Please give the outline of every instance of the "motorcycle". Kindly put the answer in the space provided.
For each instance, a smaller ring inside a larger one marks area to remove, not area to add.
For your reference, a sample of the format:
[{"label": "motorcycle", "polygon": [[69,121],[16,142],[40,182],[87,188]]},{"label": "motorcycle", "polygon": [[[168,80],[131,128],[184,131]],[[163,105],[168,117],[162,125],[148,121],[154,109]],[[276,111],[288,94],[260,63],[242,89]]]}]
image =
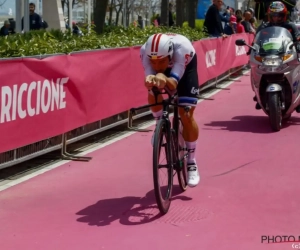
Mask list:
[{"label": "motorcycle", "polygon": [[297,44],[293,42],[293,37],[287,29],[276,26],[268,27],[257,33],[252,46],[248,45],[243,39],[236,40],[235,44],[238,46],[248,46],[251,50],[250,56],[251,76],[251,85],[255,95],[254,99],[259,105],[258,109],[262,109],[269,117],[271,128],[275,131],[280,131],[283,119],[289,119],[294,111],[300,114],[300,83],[300,66],[298,58],[298,53]]}]

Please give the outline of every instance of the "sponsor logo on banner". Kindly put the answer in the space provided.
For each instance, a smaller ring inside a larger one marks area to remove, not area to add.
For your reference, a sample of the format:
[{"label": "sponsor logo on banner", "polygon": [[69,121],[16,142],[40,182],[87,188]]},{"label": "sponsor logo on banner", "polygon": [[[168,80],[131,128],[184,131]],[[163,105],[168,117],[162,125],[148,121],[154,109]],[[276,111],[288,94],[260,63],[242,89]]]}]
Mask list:
[{"label": "sponsor logo on banner", "polygon": [[216,65],[216,49],[212,50],[210,50],[206,52],[206,64],[207,68],[211,67],[215,65]]},{"label": "sponsor logo on banner", "polygon": [[57,110],[65,109],[67,104],[66,101],[66,96],[65,85],[68,83],[69,77],[65,78],[51,79],[52,80],[46,79],[42,81],[33,81],[30,83],[23,83],[19,85],[18,84],[11,86],[1,86],[0,91],[0,123],[4,123],[13,121],[19,119],[23,119],[27,117],[32,117],[38,115],[42,113],[46,114],[46,113]]},{"label": "sponsor logo on banner", "polygon": [[237,46],[236,44],[235,48],[236,46],[236,56],[240,56],[246,54],[247,53],[245,47],[243,46]]}]

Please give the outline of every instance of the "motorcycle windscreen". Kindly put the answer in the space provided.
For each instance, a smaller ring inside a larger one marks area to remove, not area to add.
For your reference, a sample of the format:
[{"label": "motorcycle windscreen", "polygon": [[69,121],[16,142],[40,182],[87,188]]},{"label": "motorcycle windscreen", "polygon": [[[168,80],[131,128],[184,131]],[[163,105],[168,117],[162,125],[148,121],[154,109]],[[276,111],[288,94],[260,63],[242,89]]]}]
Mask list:
[{"label": "motorcycle windscreen", "polygon": [[285,28],[280,27],[276,26],[272,26],[264,29],[257,33],[254,42],[259,49],[259,54],[262,55],[275,55],[283,53],[285,53],[286,49],[286,48],[293,40],[292,36],[289,31]]}]

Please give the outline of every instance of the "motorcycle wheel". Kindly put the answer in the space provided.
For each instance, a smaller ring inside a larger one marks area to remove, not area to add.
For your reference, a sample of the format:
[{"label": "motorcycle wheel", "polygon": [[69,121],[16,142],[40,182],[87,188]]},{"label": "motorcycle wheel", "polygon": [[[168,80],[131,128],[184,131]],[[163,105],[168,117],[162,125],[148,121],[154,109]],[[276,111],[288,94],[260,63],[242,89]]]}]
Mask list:
[{"label": "motorcycle wheel", "polygon": [[269,95],[268,105],[269,107],[269,116],[271,127],[273,130],[274,131],[280,131],[282,124],[282,113],[281,111],[279,93],[277,92],[270,92]]}]

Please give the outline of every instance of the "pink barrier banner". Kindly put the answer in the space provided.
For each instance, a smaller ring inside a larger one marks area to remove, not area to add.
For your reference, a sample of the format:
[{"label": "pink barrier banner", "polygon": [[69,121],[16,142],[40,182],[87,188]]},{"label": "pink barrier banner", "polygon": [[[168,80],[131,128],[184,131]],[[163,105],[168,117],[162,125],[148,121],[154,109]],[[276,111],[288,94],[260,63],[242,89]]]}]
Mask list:
[{"label": "pink barrier banner", "polygon": [[[145,104],[147,100],[147,92],[143,84],[144,74],[139,55],[140,47],[125,48],[93,51],[60,56],[53,56],[43,59],[29,58],[0,61],[1,70],[0,75],[1,82],[0,91],[0,133],[1,137],[0,152],[4,152],[64,133],[76,128],[114,115]],[[228,67],[239,66],[247,63],[248,57],[243,54],[240,58],[236,58],[236,49],[233,36],[225,41],[221,39],[212,39],[202,40],[194,43],[197,54],[200,85],[213,78],[225,72]],[[248,38],[245,34],[241,37]]]},{"label": "pink barrier banner", "polygon": [[196,50],[197,55],[198,65],[199,85],[203,84],[207,81],[218,76],[220,73],[220,64],[222,60],[220,50],[221,52],[221,40],[216,38],[212,38],[214,39],[205,39],[198,41],[193,44]]},{"label": "pink barrier banner", "polygon": [[[230,69],[233,68],[243,65],[247,64],[249,60],[249,58],[246,54],[248,50],[248,46],[239,46],[235,45],[235,41],[239,39],[244,39],[247,44],[249,40],[248,35],[248,34],[245,33],[241,34],[235,34],[226,38],[221,41],[221,46],[222,46],[220,50],[222,60],[221,61],[219,70],[222,72],[225,72]],[[225,48],[227,49],[222,49]]]},{"label": "pink barrier banner", "polygon": [[[248,44],[251,45],[254,40],[255,36],[254,34],[248,34]],[[247,41],[247,40],[246,39],[246,41]]]},{"label": "pink barrier banner", "polygon": [[0,152],[6,151],[57,135],[72,128],[80,126],[86,122],[85,115],[85,111],[83,105],[80,101],[80,89],[74,85],[75,75],[71,75],[72,68],[69,56],[53,56],[42,60],[31,58],[7,61],[0,61],[1,72],[0,74],[1,82],[0,107],[0,131],[1,137]]},{"label": "pink barrier banner", "polygon": [[76,79],[76,87],[80,92],[82,99],[79,101],[84,105],[86,117],[86,122],[89,123],[126,111],[135,106],[139,106],[144,105],[147,98],[147,92],[143,84],[144,75],[142,66],[140,62],[139,47],[131,48],[104,50],[100,50],[95,52],[79,53],[71,55],[72,66],[77,70],[71,70],[72,74]]}]

